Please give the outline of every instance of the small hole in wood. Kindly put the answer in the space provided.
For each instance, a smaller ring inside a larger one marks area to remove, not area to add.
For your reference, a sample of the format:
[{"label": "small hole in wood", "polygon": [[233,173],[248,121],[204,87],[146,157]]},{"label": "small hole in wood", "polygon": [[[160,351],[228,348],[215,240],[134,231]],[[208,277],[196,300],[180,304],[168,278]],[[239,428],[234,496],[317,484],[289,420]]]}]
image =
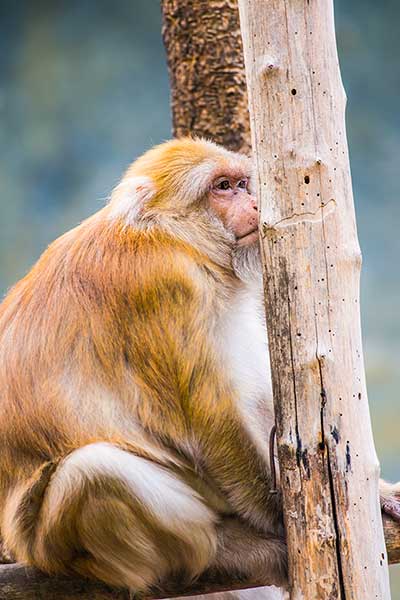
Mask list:
[{"label": "small hole in wood", "polygon": [[310,183],[310,179],[309,175],[305,175],[304,180],[305,183],[308,184]]},{"label": "small hole in wood", "polygon": [[292,96],[293,95],[296,95],[297,91],[294,87],[291,91]]}]

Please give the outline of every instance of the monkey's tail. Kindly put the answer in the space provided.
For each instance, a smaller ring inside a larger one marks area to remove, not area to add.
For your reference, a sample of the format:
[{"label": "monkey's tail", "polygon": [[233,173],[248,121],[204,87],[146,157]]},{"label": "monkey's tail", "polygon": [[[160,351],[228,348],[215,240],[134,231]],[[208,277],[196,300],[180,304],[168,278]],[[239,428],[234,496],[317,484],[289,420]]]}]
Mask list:
[{"label": "monkey's tail", "polygon": [[6,501],[3,531],[6,546],[18,560],[37,567],[49,573],[72,572],[101,580],[108,584],[142,592],[157,584],[171,573],[187,574],[188,578],[196,577],[214,557],[216,545],[215,517],[192,489],[166,468],[107,443],[95,443],[80,448],[58,462],[44,464],[32,477],[15,488]]}]

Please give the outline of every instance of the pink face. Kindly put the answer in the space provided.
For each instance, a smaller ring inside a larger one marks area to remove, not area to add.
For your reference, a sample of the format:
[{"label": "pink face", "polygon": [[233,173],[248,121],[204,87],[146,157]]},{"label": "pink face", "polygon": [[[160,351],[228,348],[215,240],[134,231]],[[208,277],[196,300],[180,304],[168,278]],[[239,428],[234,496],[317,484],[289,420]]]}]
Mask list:
[{"label": "pink face", "polygon": [[214,179],[209,197],[210,207],[222,221],[225,227],[235,235],[238,244],[243,246],[253,244],[258,238],[258,212],[256,200],[248,190],[248,178],[237,175],[224,175]]}]

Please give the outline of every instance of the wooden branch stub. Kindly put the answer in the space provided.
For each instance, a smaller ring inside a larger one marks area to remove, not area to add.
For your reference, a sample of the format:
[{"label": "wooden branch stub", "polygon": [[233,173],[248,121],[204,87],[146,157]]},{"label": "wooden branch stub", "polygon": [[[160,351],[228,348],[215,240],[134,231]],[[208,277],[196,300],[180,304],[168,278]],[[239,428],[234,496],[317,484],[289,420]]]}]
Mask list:
[{"label": "wooden branch stub", "polygon": [[389,564],[395,564],[400,563],[400,524],[384,514],[383,521],[385,540],[388,557]]}]

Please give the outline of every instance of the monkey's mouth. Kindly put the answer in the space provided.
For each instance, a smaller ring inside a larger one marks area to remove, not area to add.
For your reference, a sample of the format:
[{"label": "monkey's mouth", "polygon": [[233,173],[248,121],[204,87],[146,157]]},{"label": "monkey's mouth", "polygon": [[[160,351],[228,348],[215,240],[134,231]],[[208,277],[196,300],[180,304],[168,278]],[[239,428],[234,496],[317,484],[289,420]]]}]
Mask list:
[{"label": "monkey's mouth", "polygon": [[257,240],[258,240],[258,227],[243,235],[236,238],[237,243],[239,246],[252,244],[253,243]]}]

